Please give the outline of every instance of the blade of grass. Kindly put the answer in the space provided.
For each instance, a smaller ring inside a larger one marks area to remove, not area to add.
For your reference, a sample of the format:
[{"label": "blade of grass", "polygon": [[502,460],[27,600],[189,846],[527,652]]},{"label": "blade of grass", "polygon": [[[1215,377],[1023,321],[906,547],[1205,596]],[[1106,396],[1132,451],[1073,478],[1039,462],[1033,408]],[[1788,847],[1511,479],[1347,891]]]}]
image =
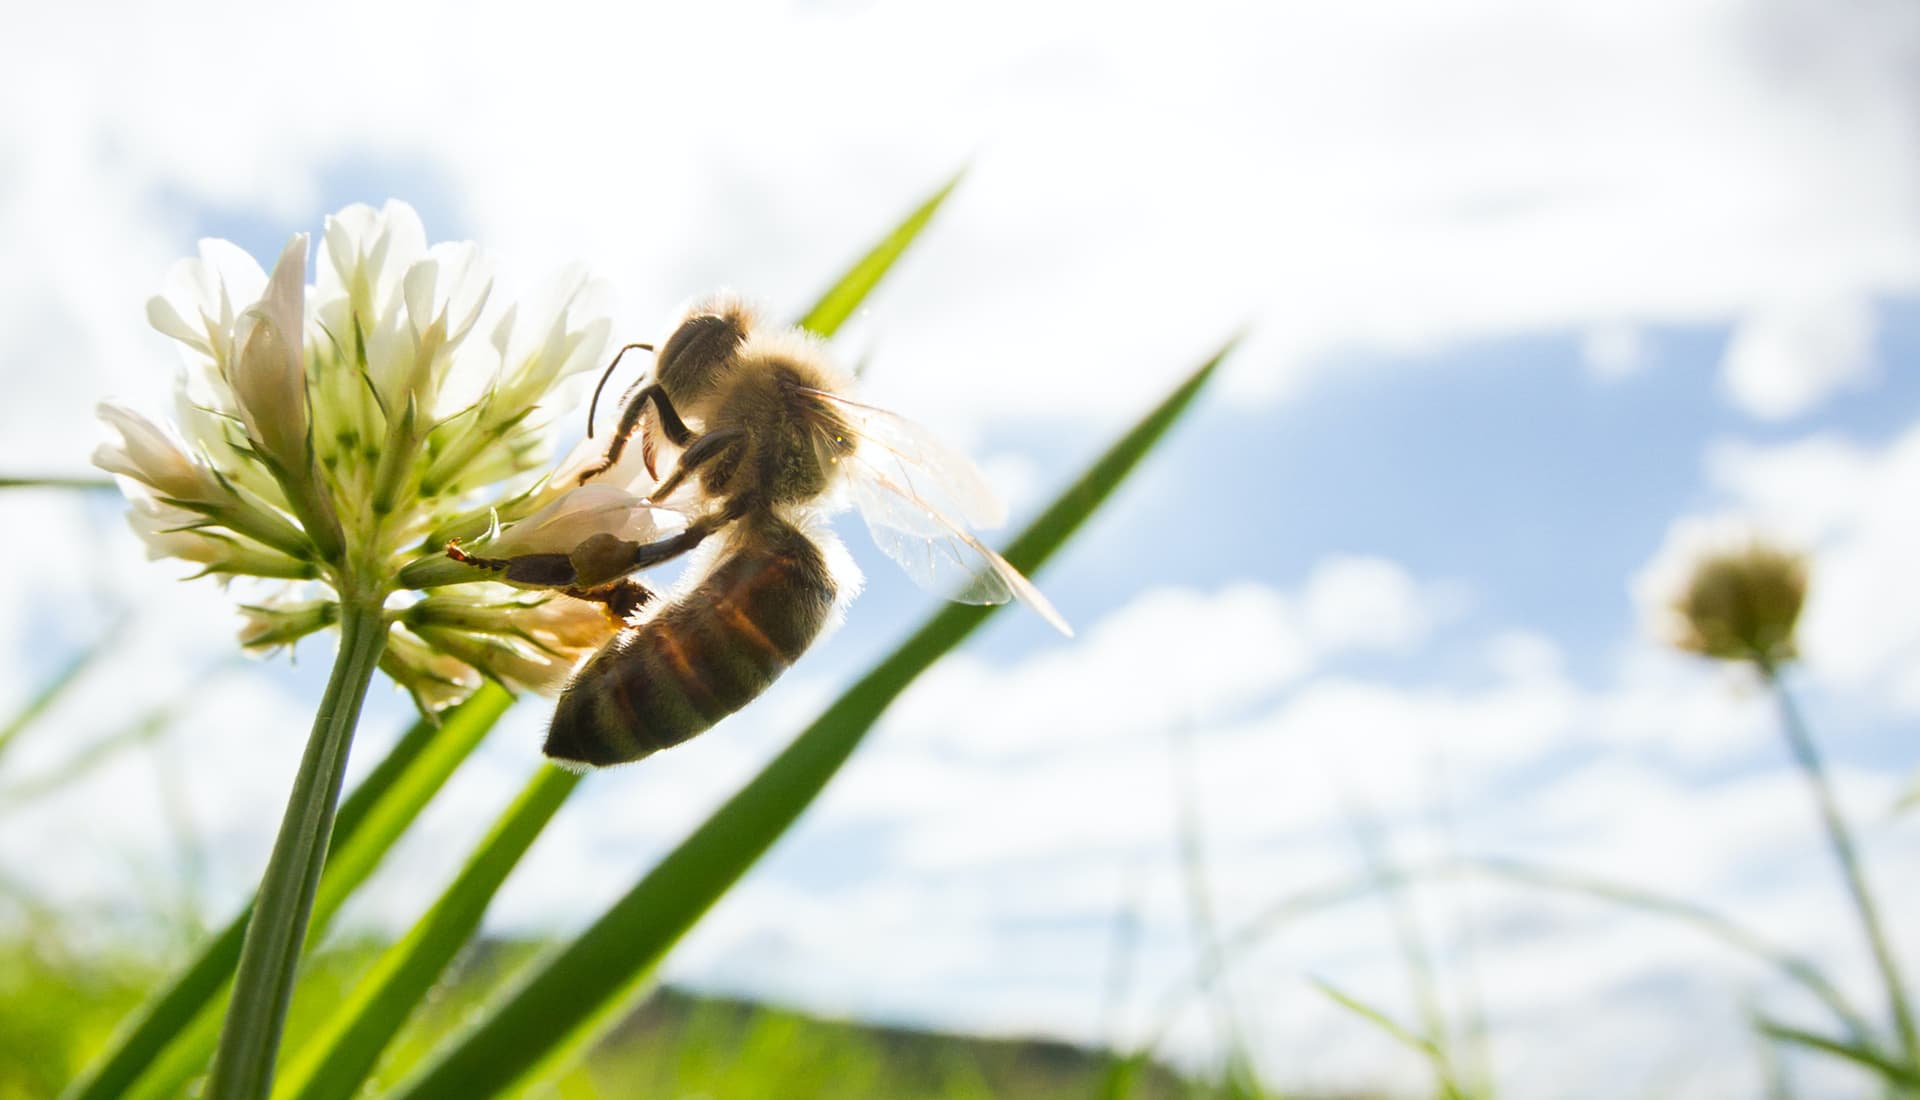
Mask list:
[{"label": "blade of grass", "polygon": [[1118,1050],[1122,1042],[1124,1014],[1132,992],[1141,944],[1141,869],[1135,866],[1130,875],[1130,882],[1115,910],[1109,941],[1107,974],[1094,1034],[1107,1044],[1108,1050]]},{"label": "blade of grass", "polygon": [[1793,1089],[1787,1066],[1781,1054],[1781,1044],[1766,1034],[1763,1027],[1765,1020],[1751,1004],[1747,1012],[1750,1027],[1754,1033],[1758,1048],[1757,1052],[1761,1063],[1761,1074],[1766,1090],[1766,1100],[1793,1100]]},{"label": "blade of grass", "polygon": [[195,1097],[204,1092],[204,1085],[195,1085],[196,1081],[204,1081],[212,1051],[217,1043],[226,1004],[227,989],[223,982],[218,997],[201,1006],[181,1031],[177,1040],[163,1049],[155,1060],[126,1092],[115,1094],[116,1100],[177,1100],[182,1097]]},{"label": "blade of grass", "polygon": [[[337,816],[328,869],[321,882],[313,928],[324,929],[332,915],[372,869],[457,765],[473,750],[514,700],[506,691],[489,683],[462,705],[445,715],[438,726],[424,720],[415,723],[344,801]],[[217,1002],[237,963],[251,904],[214,938],[170,986],[153,998],[107,1048],[107,1052],[63,1093],[64,1100],[107,1100],[121,1096],[206,1009]],[[189,1075],[202,1069],[216,1035],[209,1031],[195,1063],[192,1042],[182,1043]]]},{"label": "blade of grass", "polygon": [[1148,1061],[1148,1055],[1142,1052],[1124,1056],[1110,1056],[1105,1069],[1098,1079],[1094,1095],[1096,1100],[1129,1100],[1134,1094],[1136,1085]]},{"label": "blade of grass", "polygon": [[489,680],[470,698],[443,717],[438,728],[430,731],[428,743],[411,765],[399,770],[390,780],[383,796],[370,802],[353,831],[331,857],[314,904],[316,932],[308,938],[310,945],[354,892],[359,888],[460,766],[473,753],[515,700],[514,695]]},{"label": "blade of grass", "polygon": [[1690,924],[1725,944],[1766,963],[1822,1001],[1855,1040],[1864,1043],[1871,1030],[1865,1019],[1815,965],[1778,947],[1720,913],[1693,902],[1622,883],[1509,860],[1483,859],[1462,862],[1462,869],[1529,886],[1590,897]]},{"label": "blade of grass", "polygon": [[0,478],[0,489],[27,488],[49,488],[86,491],[117,491],[118,487],[111,478],[83,476],[6,476]]},{"label": "blade of grass", "polygon": [[1408,880],[1389,876],[1389,839],[1381,822],[1363,805],[1349,796],[1344,813],[1367,873],[1374,878],[1390,919],[1414,1001],[1443,1085],[1457,1092],[1459,1088],[1452,1053],[1451,1027],[1443,1005],[1438,968],[1427,946]]},{"label": "blade of grass", "polygon": [[101,638],[80,651],[38,689],[0,728],[0,753],[4,753],[19,735],[64,696],[86,670],[94,665],[112,646],[113,640],[118,637],[124,624],[124,617],[108,629]]},{"label": "blade of grass", "polygon": [[346,1000],[289,1062],[273,1095],[286,1100],[345,1100],[359,1091],[387,1045],[478,928],[483,914],[505,879],[584,776],[552,767],[541,767],[479,845],[457,877],[407,935],[387,950]]},{"label": "blade of grass", "polygon": [[[1420,878],[1445,879],[1471,874],[1526,887],[1583,896],[1689,924],[1732,949],[1752,957],[1810,993],[1831,1011],[1855,1042],[1865,1044],[1871,1031],[1864,1018],[1816,966],[1774,945],[1721,914],[1693,902],[1621,883],[1503,859],[1449,860],[1413,869],[1381,869],[1283,897],[1229,936],[1221,956],[1222,966],[1265,944],[1291,923],[1366,898],[1385,885]],[[1204,973],[1191,974],[1161,997],[1159,1014],[1136,1054],[1149,1057],[1158,1049],[1211,978]]]},{"label": "blade of grass", "polygon": [[1807,781],[1830,848],[1860,922],[1862,933],[1880,972],[1891,1017],[1906,1064],[1920,1066],[1920,1029],[1906,994],[1905,983],[1850,828],[1840,808],[1821,753],[1781,671],[1769,660],[1757,662],[1773,694],[1791,755]]},{"label": "blade of grass", "polygon": [[1221,951],[1199,970],[1162,995],[1154,1024],[1132,1057],[1145,1059],[1155,1054],[1193,1002],[1203,996],[1216,976],[1212,970],[1230,964],[1233,960],[1271,940],[1282,928],[1296,920],[1373,895],[1387,878],[1404,876],[1404,872],[1387,872],[1383,875],[1365,874],[1344,879],[1336,883],[1288,895],[1225,939]]},{"label": "blade of grass", "polygon": [[[447,1096],[485,1098],[566,1066],[624,1014],[669,949],[793,824],[852,753],[877,719],[917,676],[977,628],[996,609],[954,604],[945,607],[839,698],[760,773],[680,844],[580,936],[494,1006],[474,1027],[400,1086],[393,1095],[418,1100]],[[1184,412],[1231,348],[1231,343],[1190,376],[1058,497],[1006,551],[1008,561],[1031,575],[1093,514]]]},{"label": "blade of grass", "polygon": [[797,323],[801,327],[824,337],[832,336],[855,311],[923,230],[964,176],[964,171],[954,176],[914,210],[891,232],[855,263],[830,289],[826,291]]},{"label": "blade of grass", "polygon": [[[1495,1067],[1492,1048],[1492,1029],[1480,976],[1480,938],[1476,927],[1470,891],[1464,891],[1457,927],[1459,957],[1456,965],[1461,977],[1460,1010],[1462,1021],[1461,1044],[1464,1048],[1468,1091],[1481,1100],[1494,1100],[1497,1094]],[[1462,856],[1458,823],[1444,768],[1436,774],[1436,794],[1433,821],[1444,841],[1448,858],[1457,862]]]},{"label": "blade of grass", "polygon": [[1840,1040],[1761,1019],[1757,1026],[1767,1036],[1781,1042],[1810,1049],[1851,1062],[1880,1076],[1890,1085],[1907,1090],[1920,1088],[1920,1070],[1900,1064],[1872,1047],[1856,1042]]},{"label": "blade of grass", "polygon": [[1177,855],[1181,867],[1190,936],[1197,964],[1196,971],[1212,975],[1208,990],[1215,1014],[1215,1025],[1224,1053],[1225,1078],[1231,1088],[1240,1075],[1239,1068],[1250,1061],[1225,971],[1220,961],[1222,948],[1209,885],[1204,834],[1194,773],[1192,732],[1182,725],[1171,731],[1169,739],[1170,766],[1176,822]]},{"label": "blade of grass", "polygon": [[179,698],[153,708],[135,717],[132,722],[98,739],[41,774],[25,777],[0,791],[0,815],[14,811],[61,790],[115,759],[120,753],[132,747],[150,743],[171,726],[183,708],[183,701],[203,690],[221,674],[222,668],[217,667],[205,674]]},{"label": "blade of grass", "polygon": [[1440,1088],[1440,1095],[1448,1100],[1462,1100],[1463,1094],[1453,1077],[1450,1063],[1440,1045],[1432,1039],[1412,1032],[1383,1011],[1336,987],[1324,979],[1309,979],[1317,989],[1337,1004],[1372,1024],[1386,1035],[1419,1054],[1431,1064]]}]

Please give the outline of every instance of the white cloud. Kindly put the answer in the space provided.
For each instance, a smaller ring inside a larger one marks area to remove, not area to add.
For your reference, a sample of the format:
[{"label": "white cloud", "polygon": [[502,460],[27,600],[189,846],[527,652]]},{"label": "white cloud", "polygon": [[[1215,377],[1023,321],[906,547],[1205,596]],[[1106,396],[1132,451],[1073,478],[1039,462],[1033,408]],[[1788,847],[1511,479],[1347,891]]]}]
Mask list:
[{"label": "white cloud", "polygon": [[[1512,331],[1732,319],[1779,301],[1843,300],[1920,285],[1916,99],[1903,58],[1917,35],[1910,12],[1884,1],[1815,20],[1792,4],[1646,3],[1592,7],[1480,0],[1389,9],[1207,3],[1172,26],[1146,12],[1081,5],[991,8],[929,40],[917,9],[558,9],[541,21],[502,21],[451,9],[351,7],[287,18],[233,3],[161,12],[82,5],[43,10],[0,47],[0,95],[37,106],[0,120],[0,245],[12,260],[1,284],[0,364],[42,389],[34,408],[0,421],[8,462],[80,465],[94,396],[158,397],[168,367],[139,307],[207,210],[248,219],[271,244],[311,225],[321,195],[353,186],[353,165],[402,166],[401,177],[458,185],[429,220],[437,235],[456,217],[502,256],[503,291],[576,258],[616,280],[624,332],[653,333],[680,300],[725,282],[791,309],[931,183],[971,157],[972,175],[939,226],[872,308],[873,388],[885,401],[961,435],[986,420],[1114,419],[1138,407],[1233,328],[1255,324],[1231,377],[1241,395],[1284,393],[1330,355],[1354,346],[1413,347]],[[1778,405],[1807,401],[1764,365],[1734,372]],[[705,50],[662,48],[635,64],[633,43],[728,42],[722,73]],[[352,57],[351,78],[285,80],[288,51],[327,72]]]},{"label": "white cloud", "polygon": [[1735,403],[1756,417],[1778,421],[1802,414],[1842,387],[1859,384],[1869,378],[1875,366],[1873,355],[1875,324],[1871,305],[1864,300],[1852,299],[1797,304],[1763,310],[1746,319],[1735,331],[1722,366],[1724,384]]},{"label": "white cloud", "polygon": [[1619,324],[1603,324],[1588,330],[1582,339],[1581,348],[1582,357],[1593,376],[1604,381],[1617,381],[1638,373],[1649,365],[1649,355],[1645,340],[1637,328]]},{"label": "white cloud", "polygon": [[1323,649],[1360,648],[1407,651],[1421,644],[1453,599],[1422,593],[1413,578],[1396,563],[1379,557],[1339,556],[1318,563],[1309,578],[1302,599],[1307,629]]},{"label": "white cloud", "polygon": [[1372,557],[1334,556],[1315,566],[1298,597],[1247,581],[1210,594],[1171,588],[1146,591],[1071,642],[1063,642],[1010,668],[962,654],[946,660],[919,680],[898,705],[891,725],[957,753],[1014,757],[1039,754],[1137,732],[1189,728],[1231,718],[1264,700],[1338,653],[1369,650],[1405,652],[1458,605],[1457,594],[1445,586],[1419,584],[1395,563]]}]

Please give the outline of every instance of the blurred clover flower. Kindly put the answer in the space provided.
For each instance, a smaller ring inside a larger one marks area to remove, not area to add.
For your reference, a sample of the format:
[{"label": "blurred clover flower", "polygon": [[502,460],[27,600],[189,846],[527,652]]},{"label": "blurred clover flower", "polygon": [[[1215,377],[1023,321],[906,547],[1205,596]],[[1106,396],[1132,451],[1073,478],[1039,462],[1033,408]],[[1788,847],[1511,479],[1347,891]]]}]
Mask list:
[{"label": "blurred clover flower", "polygon": [[1807,590],[1807,564],[1804,556],[1758,541],[1701,560],[1674,608],[1685,628],[1676,640],[1683,649],[1722,660],[1752,660],[1771,667],[1796,656],[1795,629]]},{"label": "blurred clover flower", "polygon": [[1682,650],[1718,660],[1753,662],[1767,672],[1797,656],[1795,632],[1807,592],[1808,566],[1805,556],[1754,534],[1719,524],[1691,530],[1652,584],[1651,598],[1660,601],[1661,630],[1667,641]]},{"label": "blurred clover flower", "polygon": [[1900,1055],[1907,1065],[1920,1065],[1920,1025],[1906,994],[1906,986],[1853,834],[1833,788],[1823,756],[1787,684],[1782,667],[1799,656],[1795,633],[1808,590],[1809,559],[1725,520],[1703,520],[1677,528],[1642,582],[1643,596],[1662,601],[1663,634],[1679,649],[1717,660],[1747,664],[1758,672],[1774,699],[1787,749],[1809,786],[1824,834],[1882,981]]},{"label": "blurred clover flower", "polygon": [[[274,579],[265,595],[243,606],[242,645],[264,651],[340,623],[342,601],[376,607],[391,625],[378,663],[426,709],[445,707],[473,691],[484,674],[513,687],[555,692],[576,664],[617,629],[601,609],[584,602],[507,588],[443,558],[449,539],[498,536],[514,553],[567,552],[589,535],[609,531],[642,538],[657,515],[624,489],[537,475],[549,465],[548,427],[569,379],[598,364],[611,329],[583,272],[567,271],[522,305],[504,305],[492,296],[491,264],[472,243],[429,245],[413,209],[392,201],[381,209],[354,205],[325,220],[314,287],[304,284],[309,239],[295,235],[269,273],[228,241],[202,241],[199,257],[180,261],[147,309],[152,326],[182,344],[186,366],[172,425],[109,402],[99,412],[120,438],[97,451],[95,464],[119,476],[132,504],[131,522],[151,555],[199,563],[203,574]],[[445,586],[425,597],[407,589]]]}]

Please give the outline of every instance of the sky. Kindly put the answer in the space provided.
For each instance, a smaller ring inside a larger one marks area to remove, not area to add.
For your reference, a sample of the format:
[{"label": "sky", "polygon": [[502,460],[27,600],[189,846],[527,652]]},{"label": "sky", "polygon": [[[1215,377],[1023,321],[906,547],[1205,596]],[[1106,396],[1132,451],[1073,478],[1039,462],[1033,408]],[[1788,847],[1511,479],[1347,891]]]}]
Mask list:
[{"label": "sky", "polygon": [[[1199,954],[1178,850],[1184,822],[1201,837],[1214,922],[1231,933],[1288,897],[1352,880],[1375,849],[1402,863],[1504,855],[1694,898],[1827,965],[1863,1004],[1874,980],[1766,698],[1749,679],[1671,653],[1654,634],[1661,591],[1703,542],[1733,528],[1762,530],[1814,553],[1798,691],[1891,913],[1919,907],[1920,816],[1889,810],[1920,769],[1920,519],[1920,11],[1899,2],[1461,3],[1195,4],[1169,14],[1094,5],[550,5],[538,18],[477,8],[41,5],[0,47],[0,148],[1,474],[85,473],[102,396],[164,410],[177,363],[143,306],[198,237],[225,236],[263,259],[349,202],[410,201],[433,239],[479,241],[509,294],[574,261],[609,284],[617,334],[657,337],[685,302],[724,285],[794,315],[876,236],[961,167],[967,174],[932,228],[836,344],[876,402],[927,424],[976,457],[1020,519],[1233,332],[1248,335],[1171,440],[1037,580],[1079,632],[1065,641],[1026,611],[1005,613],[903,697],[812,812],[670,958],[669,979],[890,1021],[1133,1043],[1168,1023],[1167,1052],[1200,1061],[1220,1042],[1222,1002],[1281,1087],[1414,1087],[1420,1064],[1313,988],[1320,978],[1410,1018],[1415,1010],[1390,908],[1377,895],[1303,918],[1233,959],[1224,993],[1169,1013]],[[0,763],[0,790],[50,772],[157,705],[176,720],[70,789],[0,813],[0,877],[102,930],[150,925],[153,912],[223,921],[259,873],[331,650],[320,640],[271,665],[234,660],[231,598],[141,554],[114,499],[13,491],[0,498],[0,703],[23,699],[81,646],[112,632],[113,654]],[[1583,899],[1478,879],[1422,882],[1408,896],[1453,1005],[1483,1004],[1500,1084],[1511,1097],[1757,1092],[1763,1064],[1748,1009],[1814,1024],[1817,1010],[1766,971],[1691,929]],[[487,918],[494,931],[558,933],[584,925],[930,608],[851,520],[839,526],[869,579],[846,624],[753,707],[683,748],[592,779],[530,854]],[[403,927],[536,766],[545,703],[517,708],[355,903],[349,927]],[[377,687],[354,759],[364,769],[408,718],[404,695]],[[1792,1063],[1804,1096],[1860,1096],[1866,1084],[1824,1063]],[[1909,972],[1920,965],[1919,923],[1894,920]]]}]

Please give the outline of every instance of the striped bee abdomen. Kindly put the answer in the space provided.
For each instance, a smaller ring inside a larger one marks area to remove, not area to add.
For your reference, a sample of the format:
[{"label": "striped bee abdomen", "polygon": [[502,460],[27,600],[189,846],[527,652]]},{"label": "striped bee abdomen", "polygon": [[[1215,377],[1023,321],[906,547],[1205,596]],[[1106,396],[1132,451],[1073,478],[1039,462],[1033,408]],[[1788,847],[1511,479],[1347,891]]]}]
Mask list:
[{"label": "striped bee abdomen", "polygon": [[802,531],[775,517],[764,514],[743,519],[731,533],[731,545],[695,588],[598,652],[573,680],[559,700],[543,751],[557,760],[600,766],[633,761],[703,732],[765,691],[813,642],[832,612],[837,589],[820,550]]}]

